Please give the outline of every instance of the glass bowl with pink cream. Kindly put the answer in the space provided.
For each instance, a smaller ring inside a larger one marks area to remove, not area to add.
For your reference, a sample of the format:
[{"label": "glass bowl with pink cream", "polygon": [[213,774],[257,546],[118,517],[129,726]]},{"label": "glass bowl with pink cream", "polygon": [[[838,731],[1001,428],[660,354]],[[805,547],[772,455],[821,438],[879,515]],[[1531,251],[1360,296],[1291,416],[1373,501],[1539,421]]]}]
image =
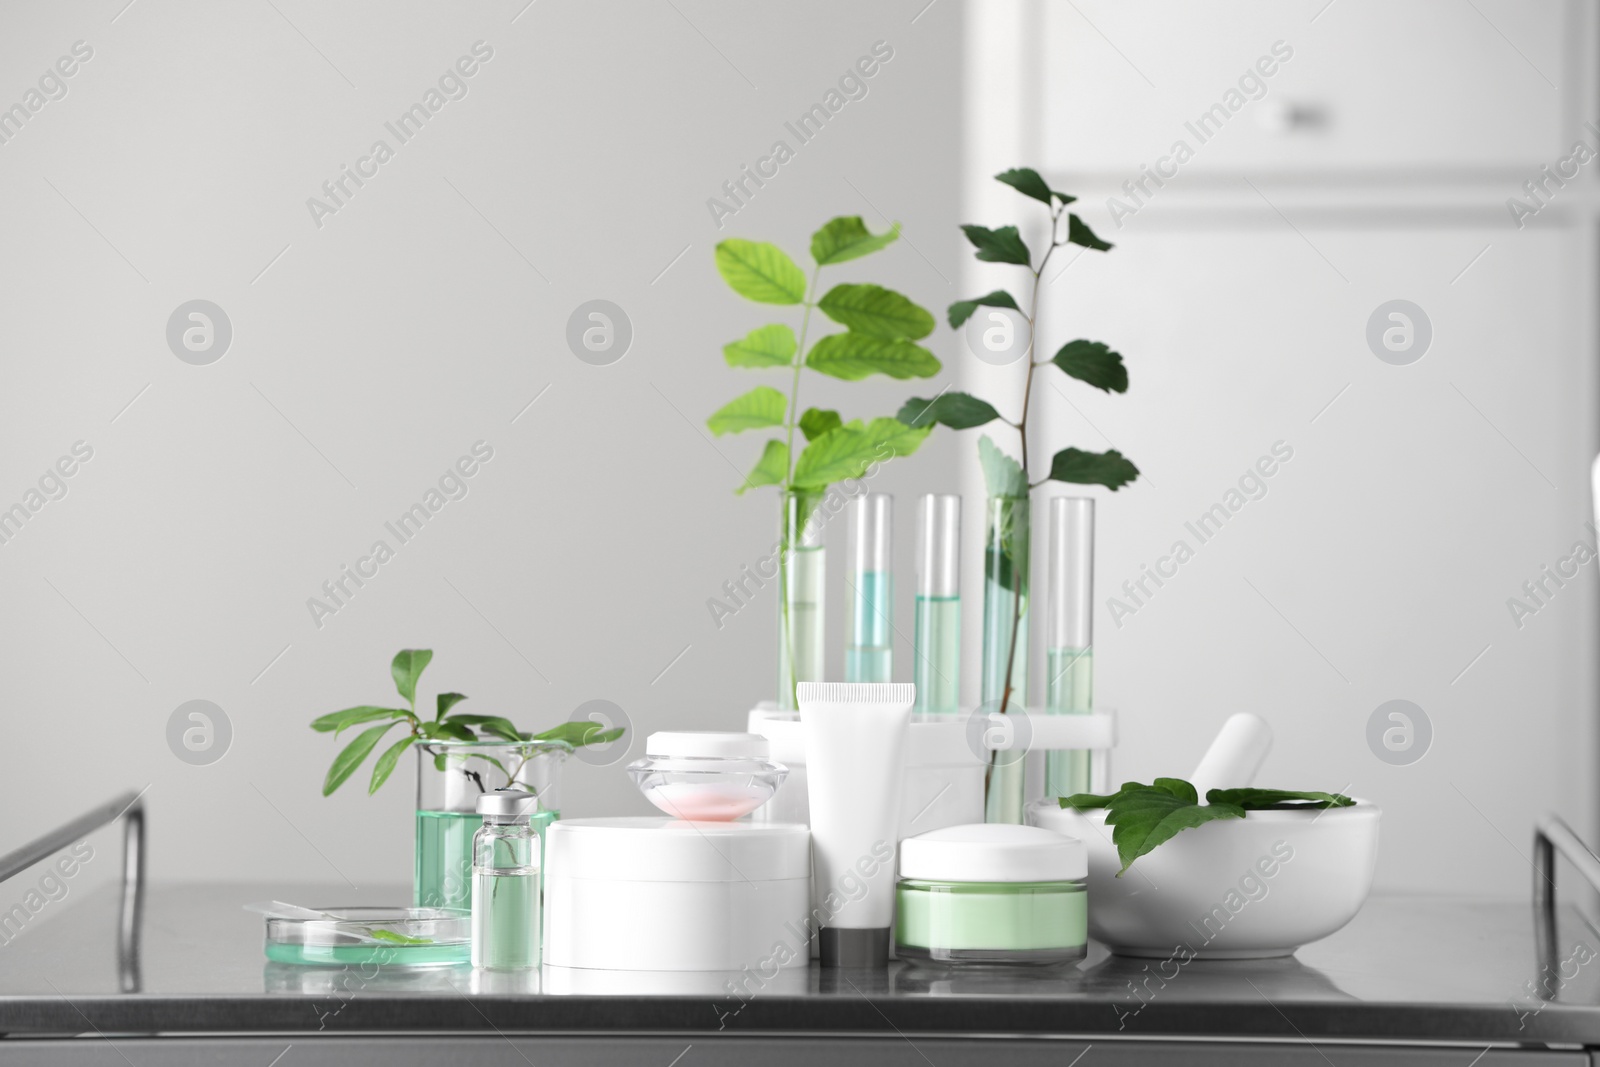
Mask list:
[{"label": "glass bowl with pink cream", "polygon": [[653,805],[670,816],[689,821],[732,821],[752,812],[771,798],[788,774],[786,766],[770,761],[768,739],[751,733],[686,732],[654,732],[647,737],[645,757],[630,764],[628,770],[638,788]]}]

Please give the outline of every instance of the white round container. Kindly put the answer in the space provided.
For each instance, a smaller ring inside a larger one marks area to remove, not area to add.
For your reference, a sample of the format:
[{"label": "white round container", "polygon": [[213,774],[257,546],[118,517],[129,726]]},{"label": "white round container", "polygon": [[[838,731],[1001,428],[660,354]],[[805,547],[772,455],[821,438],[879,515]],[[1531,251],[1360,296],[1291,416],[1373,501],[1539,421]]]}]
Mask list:
[{"label": "white round container", "polygon": [[810,838],[806,826],[733,822],[688,822],[661,818],[626,817],[560,820],[545,828],[544,963],[552,967],[646,971],[769,971],[775,967],[805,966],[809,953]]}]

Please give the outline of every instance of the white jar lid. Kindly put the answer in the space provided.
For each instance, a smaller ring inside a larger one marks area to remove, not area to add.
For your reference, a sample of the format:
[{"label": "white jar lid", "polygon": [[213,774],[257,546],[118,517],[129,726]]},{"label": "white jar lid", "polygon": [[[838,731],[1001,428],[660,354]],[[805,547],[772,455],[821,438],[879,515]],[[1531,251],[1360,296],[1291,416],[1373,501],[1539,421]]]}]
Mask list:
[{"label": "white jar lid", "polygon": [[627,882],[751,882],[810,878],[810,834],[806,826],[770,823],[687,821],[656,817],[613,817],[557,820],[544,829],[546,879],[585,879]]},{"label": "white jar lid", "polygon": [[767,739],[752,733],[697,731],[664,731],[649,734],[646,744],[646,755],[675,758],[721,758],[766,759],[770,753]]},{"label": "white jar lid", "polygon": [[999,883],[1077,881],[1087,877],[1087,851],[1080,840],[1040,827],[1006,824],[969,824],[943,828],[903,840],[900,844],[900,878],[967,883]]}]

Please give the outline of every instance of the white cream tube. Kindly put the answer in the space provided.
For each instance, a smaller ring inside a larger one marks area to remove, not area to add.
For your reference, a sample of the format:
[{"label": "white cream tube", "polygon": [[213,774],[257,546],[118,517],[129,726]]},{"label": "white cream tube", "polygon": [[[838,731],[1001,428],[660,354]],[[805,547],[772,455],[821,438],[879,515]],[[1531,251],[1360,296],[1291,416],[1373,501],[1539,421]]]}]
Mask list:
[{"label": "white cream tube", "polygon": [[799,683],[797,695],[805,746],[813,857],[814,917],[820,927],[820,954],[823,967],[881,967],[887,963],[896,878],[895,861],[909,726],[916,686],[902,683]]}]

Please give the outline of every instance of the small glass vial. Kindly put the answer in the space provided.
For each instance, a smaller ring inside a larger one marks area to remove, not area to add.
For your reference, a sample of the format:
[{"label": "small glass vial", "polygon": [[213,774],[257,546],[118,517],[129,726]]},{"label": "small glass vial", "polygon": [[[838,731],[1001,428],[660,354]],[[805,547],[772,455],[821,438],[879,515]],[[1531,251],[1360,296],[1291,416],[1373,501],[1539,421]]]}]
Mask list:
[{"label": "small glass vial", "polygon": [[535,794],[517,790],[497,790],[480,796],[476,810],[484,819],[473,840],[471,905],[472,923],[471,960],[473,967],[497,970],[516,970],[539,967],[541,956],[541,839],[530,821],[539,804]]}]

